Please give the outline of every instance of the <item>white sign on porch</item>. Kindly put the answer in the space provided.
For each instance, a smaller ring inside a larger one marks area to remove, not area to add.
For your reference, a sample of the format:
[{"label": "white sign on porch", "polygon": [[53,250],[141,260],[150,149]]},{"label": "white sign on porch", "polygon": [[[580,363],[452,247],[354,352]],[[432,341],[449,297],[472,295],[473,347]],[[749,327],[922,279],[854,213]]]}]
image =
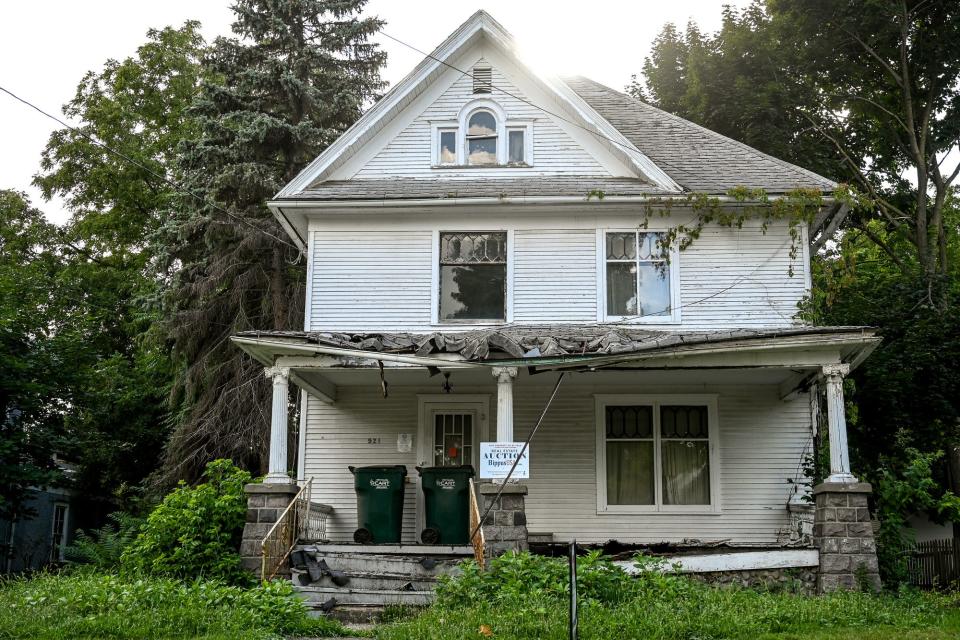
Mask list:
[{"label": "white sign on porch", "polygon": [[[507,475],[523,448],[524,442],[480,442],[480,465],[479,478],[484,479],[505,479]],[[529,447],[523,454],[510,477],[514,479],[529,479]]]}]

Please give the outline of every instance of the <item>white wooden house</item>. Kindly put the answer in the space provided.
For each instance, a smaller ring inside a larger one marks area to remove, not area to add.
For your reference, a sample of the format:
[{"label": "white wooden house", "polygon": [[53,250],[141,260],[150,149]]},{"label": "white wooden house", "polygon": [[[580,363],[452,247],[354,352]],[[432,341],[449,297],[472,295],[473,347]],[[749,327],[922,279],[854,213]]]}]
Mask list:
[{"label": "white wooden house", "polygon": [[[263,363],[275,386],[269,482],[286,483],[294,454],[299,481],[312,478],[312,498],[332,506],[326,533],[333,542],[349,542],[357,523],[351,465],[403,464],[414,479],[406,494],[403,541],[417,545],[421,510],[413,466],[478,462],[480,442],[526,440],[562,372],[567,372],[530,448],[530,478],[524,481],[526,530],[553,541],[708,544],[765,549],[806,548],[805,564],[816,564],[816,551],[799,530],[804,456],[811,454],[818,409],[816,387],[825,381],[833,484],[857,492],[846,449],[842,380],[880,341],[869,327],[814,327],[797,320],[798,304],[811,290],[808,229],[802,229],[795,257],[788,224],[751,219],[740,228],[711,226],[685,251],[659,248],[659,233],[692,219],[686,196],[705,192],[733,210],[744,205],[726,194],[735,187],[762,188],[774,200],[800,187],[823,190],[825,207],[834,207],[831,181],[683,120],[585,78],[545,78],[521,63],[504,28],[482,10],[471,17],[268,204],[307,260],[307,300],[303,331],[255,331],[233,337],[238,346]],[[287,380],[300,389],[298,449],[288,452]],[[644,226],[644,210],[661,207],[673,201],[670,216],[656,215]]]}]

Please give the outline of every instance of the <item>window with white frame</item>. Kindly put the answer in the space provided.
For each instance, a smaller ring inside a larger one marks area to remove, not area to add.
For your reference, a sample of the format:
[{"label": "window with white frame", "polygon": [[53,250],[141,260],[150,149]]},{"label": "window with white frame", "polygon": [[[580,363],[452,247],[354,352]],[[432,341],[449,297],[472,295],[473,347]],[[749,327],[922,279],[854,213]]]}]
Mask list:
[{"label": "window with white frame", "polygon": [[597,398],[598,470],[598,507],[600,511],[619,512],[661,510],[685,511],[715,508],[715,441],[717,434],[715,397],[709,396],[685,396],[656,398],[645,396],[605,396]]},{"label": "window with white frame", "polygon": [[498,140],[498,123],[495,115],[490,111],[481,109],[474,112],[470,117],[467,124],[466,141],[467,165],[493,165],[498,164],[497,144]]},{"label": "window with white frame", "polygon": [[440,322],[474,321],[487,322],[503,322],[506,317],[507,255],[507,232],[469,232],[459,231],[439,233],[439,301],[438,318]]},{"label": "window with white frame", "polygon": [[605,314],[606,319],[660,321],[673,319],[675,315],[671,277],[671,257],[669,249],[665,245],[665,233],[650,231],[605,231],[603,241],[604,252]]},{"label": "window with white frame", "polygon": [[532,141],[533,121],[509,119],[499,104],[487,97],[472,101],[463,107],[457,121],[433,122],[433,166],[438,167],[528,167],[533,165]]},{"label": "window with white frame", "polygon": [[64,560],[64,553],[67,534],[67,525],[68,505],[64,503],[55,503],[52,522],[51,553],[50,561],[57,562]]}]

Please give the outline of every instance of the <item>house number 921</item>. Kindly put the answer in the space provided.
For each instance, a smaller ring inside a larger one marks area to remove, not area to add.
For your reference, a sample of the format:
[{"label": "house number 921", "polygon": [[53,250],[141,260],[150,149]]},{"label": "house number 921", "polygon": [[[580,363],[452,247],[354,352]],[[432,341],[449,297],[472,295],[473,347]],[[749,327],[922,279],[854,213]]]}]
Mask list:
[{"label": "house number 921", "polygon": [[380,444],[381,442],[381,438],[379,437],[372,437],[367,439],[367,443],[370,444]]}]

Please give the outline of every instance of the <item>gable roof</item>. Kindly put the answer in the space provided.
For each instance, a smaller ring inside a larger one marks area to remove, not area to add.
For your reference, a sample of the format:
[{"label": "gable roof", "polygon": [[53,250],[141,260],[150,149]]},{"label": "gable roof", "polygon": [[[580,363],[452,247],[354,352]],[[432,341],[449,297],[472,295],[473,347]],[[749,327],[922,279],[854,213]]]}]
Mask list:
[{"label": "gable roof", "polygon": [[683,187],[690,191],[721,194],[734,187],[762,188],[770,193],[782,193],[799,187],[832,190],[837,184],[815,173],[761,152],[751,147],[645,103],[635,98],[584,77],[564,78],[565,83]]},{"label": "gable roof", "polygon": [[[547,197],[583,197],[598,191],[613,197],[659,196],[698,192],[721,195],[736,187],[762,188],[773,196],[800,187],[831,191],[836,183],[812,172],[773,157],[587,78],[548,79],[536,76],[517,59],[511,35],[484,10],[475,13],[280,192],[270,204],[283,225],[288,228],[292,222],[279,208],[293,203],[421,201]],[[526,176],[466,180],[442,175],[427,179],[399,178],[331,179],[334,170],[365,146],[438,78],[452,70],[450,62],[481,39],[511,57],[552,100],[550,105],[534,105],[545,112],[587,132],[636,171],[636,178],[600,178],[594,175]]]},{"label": "gable roof", "polygon": [[458,56],[481,40],[501,52],[543,89],[553,103],[551,110],[555,115],[558,108],[567,114],[563,118],[567,122],[592,134],[613,154],[636,172],[638,179],[642,179],[659,191],[681,192],[681,188],[658,166],[588,105],[586,101],[559,80],[543,78],[533,73],[518,57],[512,36],[485,11],[479,10],[470,17],[412,71],[378,101],[352,126],[275,196],[275,200],[298,199],[300,193],[322,181],[367,143],[431,84],[444,73],[459,70],[455,63]]}]

